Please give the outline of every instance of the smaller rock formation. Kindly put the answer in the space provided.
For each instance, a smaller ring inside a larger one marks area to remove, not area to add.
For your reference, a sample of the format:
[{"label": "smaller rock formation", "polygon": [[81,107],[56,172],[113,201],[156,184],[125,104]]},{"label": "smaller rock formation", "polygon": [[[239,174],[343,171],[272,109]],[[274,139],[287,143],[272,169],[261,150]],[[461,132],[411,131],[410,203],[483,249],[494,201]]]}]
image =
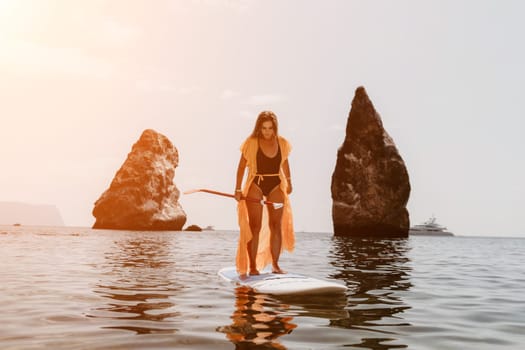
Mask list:
[{"label": "smaller rock formation", "polygon": [[200,227],[201,226],[196,225],[191,225],[187,227],[183,230],[186,231],[200,232],[204,230]]},{"label": "smaller rock formation", "polygon": [[347,123],[345,140],[338,151],[336,165],[332,178],[331,190],[333,202],[332,215],[335,235],[378,237],[384,236],[399,237],[407,237],[409,228],[409,216],[406,207],[410,192],[410,185],[407,169],[392,139],[384,129],[380,116],[376,111],[363,87],[359,87],[355,93]]},{"label": "smaller rock formation", "polygon": [[181,230],[186,221],[186,215],[178,201],[180,193],[173,181],[175,170],[179,161],[178,152],[168,138],[154,130],[148,129],[143,132],[140,138],[133,146],[126,160],[115,176],[108,190],[106,190],[96,202],[93,211],[96,221],[92,228],[101,229],[146,230]]}]

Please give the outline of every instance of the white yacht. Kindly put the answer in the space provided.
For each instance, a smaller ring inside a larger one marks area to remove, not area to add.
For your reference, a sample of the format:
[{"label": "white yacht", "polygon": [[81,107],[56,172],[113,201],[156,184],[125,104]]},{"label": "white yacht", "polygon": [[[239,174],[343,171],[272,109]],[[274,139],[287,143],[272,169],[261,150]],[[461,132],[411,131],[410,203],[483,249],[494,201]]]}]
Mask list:
[{"label": "white yacht", "polygon": [[447,228],[438,224],[435,217],[433,216],[422,224],[415,225],[411,227],[409,231],[409,235],[433,236],[455,236],[450,232],[446,232]]}]

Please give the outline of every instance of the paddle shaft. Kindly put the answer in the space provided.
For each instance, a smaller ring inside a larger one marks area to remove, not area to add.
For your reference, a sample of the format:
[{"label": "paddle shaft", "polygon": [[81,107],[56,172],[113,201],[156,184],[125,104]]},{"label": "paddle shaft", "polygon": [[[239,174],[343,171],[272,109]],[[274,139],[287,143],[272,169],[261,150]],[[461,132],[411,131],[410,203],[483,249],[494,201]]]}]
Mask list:
[{"label": "paddle shaft", "polygon": [[[281,207],[282,207],[282,203],[277,203],[269,201],[256,199],[256,198],[241,196],[241,200],[244,200],[256,203],[258,203],[275,206],[273,207],[277,209]],[[197,190],[184,192],[187,193],[200,192],[204,192],[217,195],[233,198],[236,198],[234,194],[233,194],[222,192],[206,189],[199,189]]]}]

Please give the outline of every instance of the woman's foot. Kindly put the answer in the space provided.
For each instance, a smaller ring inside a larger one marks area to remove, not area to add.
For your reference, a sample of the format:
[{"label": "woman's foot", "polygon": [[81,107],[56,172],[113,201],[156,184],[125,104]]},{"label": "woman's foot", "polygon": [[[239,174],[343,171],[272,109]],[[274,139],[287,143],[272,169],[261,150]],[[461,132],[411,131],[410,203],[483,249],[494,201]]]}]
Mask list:
[{"label": "woman's foot", "polygon": [[258,275],[260,274],[258,270],[256,269],[251,269],[249,273],[251,277],[252,276]]},{"label": "woman's foot", "polygon": [[275,274],[286,274],[286,271],[283,270],[279,267],[275,268],[275,267],[272,269],[272,273]]}]

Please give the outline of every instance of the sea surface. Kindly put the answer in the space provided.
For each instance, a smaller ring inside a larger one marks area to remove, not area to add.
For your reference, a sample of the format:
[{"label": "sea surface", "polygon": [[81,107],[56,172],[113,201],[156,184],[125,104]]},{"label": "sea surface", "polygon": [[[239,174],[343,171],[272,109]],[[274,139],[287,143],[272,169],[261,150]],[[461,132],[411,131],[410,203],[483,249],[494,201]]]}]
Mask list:
[{"label": "sea surface", "polygon": [[277,297],[256,293],[221,280],[217,275],[219,268],[233,265],[238,233],[231,231],[189,232],[144,232],[93,230],[88,228],[0,226],[0,349],[326,349],[523,349],[525,345],[525,238],[417,237],[394,240],[374,240],[339,238],[327,233],[297,233],[296,253],[283,255],[281,265],[286,270],[342,283],[350,288],[344,296]]}]

